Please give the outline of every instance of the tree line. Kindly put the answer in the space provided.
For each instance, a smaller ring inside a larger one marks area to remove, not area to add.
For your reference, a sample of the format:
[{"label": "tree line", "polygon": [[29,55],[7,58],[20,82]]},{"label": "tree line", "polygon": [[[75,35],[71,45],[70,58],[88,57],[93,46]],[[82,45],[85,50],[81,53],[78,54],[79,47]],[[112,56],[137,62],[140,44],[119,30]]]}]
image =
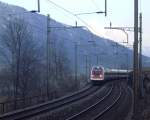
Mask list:
[{"label": "tree line", "polygon": [[[35,95],[39,95],[39,96],[46,93],[46,81],[47,71],[46,73],[47,66],[46,61],[44,55],[46,53],[43,53],[39,52],[44,48],[38,46],[35,41],[33,36],[33,32],[34,32],[32,28],[28,22],[21,18],[13,17],[15,18],[7,19],[5,17],[5,24],[4,24],[2,33],[0,35],[0,40],[1,46],[0,44],[1,49],[0,50],[1,66],[2,66],[0,70],[0,87],[1,85],[0,94],[2,96],[7,96],[7,98],[14,100],[21,98],[26,99],[26,97]],[[51,61],[51,67],[50,78],[48,82],[49,90],[48,92],[50,97],[49,99],[54,99],[54,98],[65,94],[76,89],[74,85],[74,81],[72,76],[72,72],[69,66],[69,61],[66,50],[65,49],[63,41],[60,41],[57,46],[55,44],[52,48]]]}]

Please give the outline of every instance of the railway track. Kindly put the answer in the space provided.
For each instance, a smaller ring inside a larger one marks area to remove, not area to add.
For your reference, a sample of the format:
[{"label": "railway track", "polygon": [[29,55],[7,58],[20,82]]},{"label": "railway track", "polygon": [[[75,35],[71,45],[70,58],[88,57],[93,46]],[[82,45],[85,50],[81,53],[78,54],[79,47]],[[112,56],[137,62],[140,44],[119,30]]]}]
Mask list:
[{"label": "railway track", "polygon": [[[119,99],[122,99],[128,101],[128,98],[124,99],[125,95],[122,93],[124,93],[122,85],[115,82],[114,84],[109,84],[109,87],[105,87],[108,89],[102,91],[106,93],[100,96],[98,94],[97,97],[98,97],[96,103],[93,102],[92,105],[86,105],[84,109],[83,108],[80,110],[76,112],[72,112],[72,114],[68,113],[68,115],[64,117],[58,119],[65,120],[106,120],[111,118],[111,120],[116,120],[113,115],[112,119],[111,117],[111,114],[116,114],[115,118],[118,115],[112,111],[116,111],[117,108],[115,108],[116,106],[120,107],[120,101],[123,101]],[[43,120],[43,119],[41,119],[40,115],[44,115],[43,116],[47,113],[48,117],[44,116],[44,120],[50,120],[53,119],[53,118],[49,116],[48,114],[55,110],[57,111],[57,108],[64,108],[64,105],[66,108],[73,103],[78,103],[79,100],[83,100],[88,96],[100,90],[100,87],[98,86],[89,86],[83,90],[75,93],[71,95],[58,99],[57,100],[46,103],[32,107],[21,110],[3,115],[4,116],[0,116],[0,119],[5,120],[16,120],[27,119],[31,119],[35,117],[37,118],[38,115],[40,119],[37,120]],[[126,103],[123,109],[126,109],[127,107]],[[122,109],[119,109],[118,113],[122,111]],[[55,120],[57,120],[57,117],[56,118]],[[110,113],[110,117],[109,115]]]},{"label": "railway track", "polygon": [[124,85],[126,84],[121,84],[121,87],[120,96],[118,96],[118,98],[107,108],[101,113],[99,115],[95,116],[95,118],[91,120],[109,120],[107,119],[112,120],[124,120],[127,116],[131,108],[132,104],[132,96],[131,92],[128,87],[129,86]]},{"label": "railway track", "polygon": [[66,119],[67,120],[88,120],[86,119],[91,120],[97,120],[99,119],[112,108],[115,106],[120,99],[122,95],[122,87],[117,85],[113,85],[109,92],[102,98],[99,99],[99,101],[92,105],[80,112]]},{"label": "railway track", "polygon": [[8,113],[5,114],[0,116],[0,119],[5,120],[16,120],[25,119],[35,116],[39,114],[41,114],[45,112],[53,110],[65,105],[69,104],[73,102],[83,98],[98,90],[100,88],[97,86],[90,86],[82,90],[68,96],[62,97],[64,98],[56,99],[56,100],[45,103],[38,105],[30,107],[23,109]]},{"label": "railway track", "polygon": [[104,110],[103,110],[97,115],[92,119],[94,120],[98,120],[102,117],[103,117],[104,114],[108,112],[111,108],[115,106],[121,98],[122,93],[123,94],[121,89],[123,89],[121,87],[119,88],[120,90],[118,95],[111,104],[104,108]]},{"label": "railway track", "polygon": [[101,98],[103,98],[107,93],[108,95],[108,93],[112,87],[112,83],[109,83],[105,84],[106,85],[99,87],[101,88],[87,97],[79,100],[70,104],[70,105],[65,106],[61,108],[48,113],[47,112],[47,116],[42,115],[40,119],[37,120],[64,120],[68,118],[73,115],[78,113],[84,109],[85,109],[89,106],[90,106],[100,99]]}]

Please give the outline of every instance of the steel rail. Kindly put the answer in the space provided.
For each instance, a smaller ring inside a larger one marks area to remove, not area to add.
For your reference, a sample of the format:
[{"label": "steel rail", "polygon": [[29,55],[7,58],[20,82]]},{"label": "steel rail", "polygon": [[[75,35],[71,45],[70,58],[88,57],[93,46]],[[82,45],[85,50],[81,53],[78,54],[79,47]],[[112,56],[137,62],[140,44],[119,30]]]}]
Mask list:
[{"label": "steel rail", "polygon": [[122,93],[121,87],[120,85],[120,89],[119,96],[118,95],[117,99],[115,99],[115,100],[111,105],[106,108],[95,117],[91,120],[97,120],[101,117],[107,112],[114,106],[117,104],[121,97]]},{"label": "steel rail", "polygon": [[82,114],[83,114],[92,109],[98,104],[99,104],[103,101],[111,94],[114,87],[114,86],[113,84],[111,88],[106,95],[101,98],[98,102],[92,105],[80,112],[66,119],[67,120],[77,119],[75,118],[78,117]]},{"label": "steel rail", "polygon": [[[42,103],[37,104],[39,105],[43,105],[46,104],[50,102],[53,102],[64,99],[67,97],[71,97],[81,92],[82,92],[86,91],[92,87],[93,86],[89,85],[87,86],[81,90],[79,91],[74,92],[68,95],[66,95],[62,97],[55,99],[51,101],[46,101]],[[36,105],[32,105],[22,108],[14,110],[16,111],[20,111],[18,110],[29,108],[34,106],[38,106]],[[2,111],[4,112],[0,113],[0,116],[5,115],[3,114],[11,113],[13,110],[6,112],[5,111],[5,110]],[[12,103],[15,101],[6,101],[8,102],[1,103],[0,104],[5,104],[6,103],[7,106],[7,103],[11,102]],[[0,107],[2,109],[5,109],[5,105],[1,106],[3,107]],[[18,99],[17,101],[19,101]]]},{"label": "steel rail", "polygon": [[5,120],[18,120],[22,119],[29,118],[38,114],[40,114],[47,111],[53,110],[57,108],[67,104],[73,102],[82,98],[86,96],[99,89],[99,87],[96,87],[90,86],[80,91],[76,92],[75,93],[68,96],[63,97],[55,100],[44,103],[30,107],[19,110],[13,112],[7,113],[3,115],[0,116],[0,119]]}]

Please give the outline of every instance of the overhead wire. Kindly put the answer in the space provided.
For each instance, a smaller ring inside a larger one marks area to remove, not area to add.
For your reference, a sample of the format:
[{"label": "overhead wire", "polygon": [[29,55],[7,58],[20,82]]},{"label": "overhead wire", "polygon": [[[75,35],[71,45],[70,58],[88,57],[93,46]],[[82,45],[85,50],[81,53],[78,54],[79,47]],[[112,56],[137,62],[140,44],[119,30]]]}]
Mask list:
[{"label": "overhead wire", "polygon": [[[60,7],[59,9],[56,5],[52,4],[51,4],[46,0],[47,3],[51,5],[51,9],[50,7],[51,14],[50,17],[54,14],[58,14],[56,15],[60,17],[63,18],[61,17],[65,18],[72,19],[72,16],[69,16],[68,13],[69,12],[63,11],[60,12]],[[63,16],[62,14],[63,12]],[[54,12],[54,10],[55,10],[55,11]],[[58,13],[58,11],[59,11],[59,12]]]},{"label": "overhead wire", "polygon": [[83,23],[96,33],[97,33],[92,26],[91,26],[77,15],[70,11],[57,4],[50,0],[46,0],[49,2],[59,8],[72,15],[73,16],[74,16]]},{"label": "overhead wire", "polygon": [[[99,5],[96,0],[90,0],[91,2],[99,12],[100,8],[101,9]],[[108,15],[104,22],[104,24],[108,24],[111,20],[111,19]],[[105,33],[106,35],[108,30],[104,29]],[[100,15],[98,16],[100,20],[102,20],[101,16]],[[104,8],[103,7],[103,9],[104,9]]]}]

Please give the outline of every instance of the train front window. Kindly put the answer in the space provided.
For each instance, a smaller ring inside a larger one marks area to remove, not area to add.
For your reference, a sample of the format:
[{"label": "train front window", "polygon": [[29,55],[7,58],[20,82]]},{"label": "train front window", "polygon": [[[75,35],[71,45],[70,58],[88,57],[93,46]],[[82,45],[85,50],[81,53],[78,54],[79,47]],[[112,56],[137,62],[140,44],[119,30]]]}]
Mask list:
[{"label": "train front window", "polygon": [[94,67],[96,68],[93,68],[92,74],[95,75],[101,75],[103,70],[100,68]]}]

